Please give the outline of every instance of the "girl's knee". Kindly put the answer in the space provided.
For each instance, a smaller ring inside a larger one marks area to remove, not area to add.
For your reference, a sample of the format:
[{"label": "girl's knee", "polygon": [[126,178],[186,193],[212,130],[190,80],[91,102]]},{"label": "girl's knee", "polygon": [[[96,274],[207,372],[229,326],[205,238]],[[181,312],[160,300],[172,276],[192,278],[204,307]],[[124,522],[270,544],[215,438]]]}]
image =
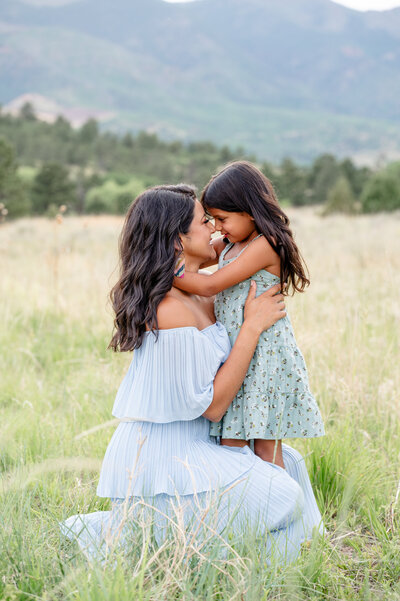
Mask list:
[{"label": "girl's knee", "polygon": [[272,440],[256,439],[254,442],[254,450],[255,454],[263,460],[272,463],[281,467],[285,468],[284,460],[282,454],[282,444],[280,440]]}]

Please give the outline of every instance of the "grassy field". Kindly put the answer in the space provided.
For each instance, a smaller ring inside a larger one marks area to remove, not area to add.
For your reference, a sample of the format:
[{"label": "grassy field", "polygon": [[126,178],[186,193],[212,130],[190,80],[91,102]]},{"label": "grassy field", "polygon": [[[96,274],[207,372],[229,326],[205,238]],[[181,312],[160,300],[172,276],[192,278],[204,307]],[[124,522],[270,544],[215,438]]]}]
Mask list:
[{"label": "grassy field", "polygon": [[112,313],[107,300],[108,291],[116,276],[117,238],[122,223],[119,218],[67,218],[61,223],[42,219],[0,224],[0,467],[0,598],[10,601],[19,599],[126,600],[224,600],[253,601],[278,599],[294,601],[304,599],[397,601],[400,597],[400,398],[400,301],[400,215],[347,218],[339,217],[320,218],[314,210],[290,211],[295,232],[310,269],[312,284],[308,292],[287,301],[299,342],[307,360],[311,382],[326,421],[327,437],[313,441],[295,441],[295,446],[305,455],[319,504],[327,525],[327,535],[305,548],[295,566],[264,565],[250,539],[237,548],[226,548],[223,561],[215,551],[190,548],[179,538],[155,554],[144,529],[130,558],[119,558],[106,565],[88,565],[75,546],[61,538],[57,522],[72,514],[108,508],[108,501],[96,497],[95,491],[101,460],[115,424],[110,423],[114,394],[131,358],[106,351],[112,328]]}]

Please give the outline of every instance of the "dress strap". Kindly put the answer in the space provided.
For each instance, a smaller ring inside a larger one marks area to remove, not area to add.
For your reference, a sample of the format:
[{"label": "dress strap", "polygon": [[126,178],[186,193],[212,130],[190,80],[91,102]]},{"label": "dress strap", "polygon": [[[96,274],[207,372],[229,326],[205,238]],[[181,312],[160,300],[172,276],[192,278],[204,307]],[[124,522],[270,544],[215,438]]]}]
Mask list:
[{"label": "dress strap", "polygon": [[225,254],[232,248],[233,244],[234,243],[227,243],[225,247],[220,254],[219,259],[219,263],[222,263],[224,260]]},{"label": "dress strap", "polygon": [[[247,249],[249,245],[257,239],[263,236],[263,234],[261,233],[251,240],[245,245],[235,257],[232,257],[232,260],[236,259]],[[233,243],[230,243],[222,252],[219,259],[223,260],[227,251],[233,246]]]},{"label": "dress strap", "polygon": [[257,239],[263,236],[263,234],[261,233],[256,236],[256,237],[249,241],[249,243],[241,250],[244,250],[246,248],[253,242]]}]

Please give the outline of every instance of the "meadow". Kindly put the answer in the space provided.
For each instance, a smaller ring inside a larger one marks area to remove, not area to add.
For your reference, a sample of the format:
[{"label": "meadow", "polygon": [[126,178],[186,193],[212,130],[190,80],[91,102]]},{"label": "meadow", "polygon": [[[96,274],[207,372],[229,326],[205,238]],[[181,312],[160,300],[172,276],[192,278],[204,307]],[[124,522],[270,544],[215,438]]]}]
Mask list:
[{"label": "meadow", "polygon": [[68,599],[79,601],[228,600],[398,600],[400,596],[400,342],[400,214],[348,217],[340,216],[320,217],[316,208],[287,211],[311,273],[311,288],[287,302],[299,343],[307,362],[311,383],[326,421],[326,437],[293,443],[304,455],[326,527],[326,535],[305,545],[297,562],[291,566],[269,565],[259,556],[250,536],[238,546],[227,544],[220,554],[221,540],[202,550],[178,536],[158,550],[153,548],[145,527],[138,534],[137,543],[128,557],[118,555],[106,564],[88,564],[75,545],[62,537],[57,523],[71,514],[108,508],[108,500],[97,498],[95,492],[101,460],[116,423],[110,414],[115,393],[132,357],[108,352],[113,316],[106,296],[117,275],[117,243],[122,221],[119,217],[78,217],[26,219],[0,224],[0,598],[8,601]]}]

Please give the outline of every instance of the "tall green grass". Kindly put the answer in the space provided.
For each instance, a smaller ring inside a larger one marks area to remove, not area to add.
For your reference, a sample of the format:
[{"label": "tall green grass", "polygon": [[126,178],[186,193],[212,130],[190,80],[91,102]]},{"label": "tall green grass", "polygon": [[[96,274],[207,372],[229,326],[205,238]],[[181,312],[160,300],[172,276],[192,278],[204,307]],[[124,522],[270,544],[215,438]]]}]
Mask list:
[{"label": "tall green grass", "polygon": [[326,536],[306,546],[294,566],[266,565],[250,534],[239,545],[217,541],[206,549],[189,547],[182,537],[174,536],[157,550],[146,527],[139,528],[136,542],[127,556],[116,552],[109,563],[88,564],[75,545],[62,537],[57,523],[70,515],[109,508],[109,501],[95,497],[100,462],[114,428],[111,413],[115,392],[131,358],[106,351],[112,327],[112,314],[106,299],[117,265],[117,237],[122,221],[112,218],[66,218],[63,223],[43,220],[25,220],[1,225],[0,332],[0,595],[2,599],[147,600],[306,600],[399,600],[400,592],[399,482],[400,478],[400,372],[399,363],[400,215],[349,218],[333,217],[322,219],[309,209],[291,212],[293,226],[311,272],[312,287],[305,293],[287,301],[308,366],[311,383],[325,417],[327,434],[323,439],[291,441],[307,458],[307,464],[327,529]]}]

